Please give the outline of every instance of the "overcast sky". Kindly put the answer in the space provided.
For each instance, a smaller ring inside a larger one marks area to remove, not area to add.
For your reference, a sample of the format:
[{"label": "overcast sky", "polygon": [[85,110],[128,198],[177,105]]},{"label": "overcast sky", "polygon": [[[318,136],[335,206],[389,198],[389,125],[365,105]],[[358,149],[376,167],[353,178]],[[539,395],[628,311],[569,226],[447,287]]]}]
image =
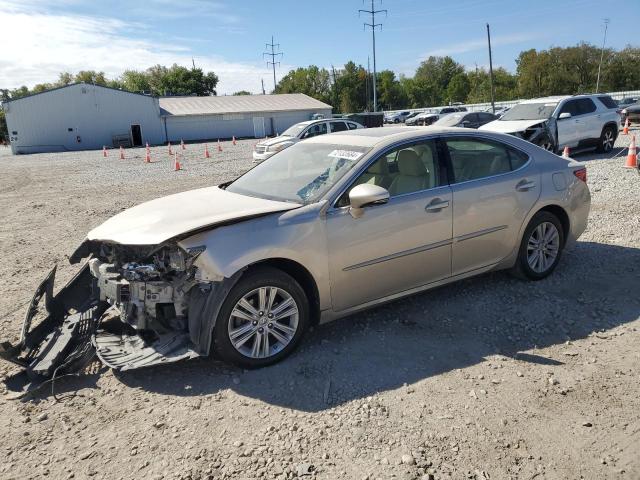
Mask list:
[{"label": "overcast sky", "polygon": [[[100,70],[113,78],[126,69],[144,69],[154,64],[190,66],[193,58],[198,67],[216,72],[220,77],[219,94],[232,93],[239,90],[260,91],[260,80],[264,79],[267,91],[273,88],[272,75],[261,55],[272,34],[284,53],[277,74],[278,78],[293,67],[314,64],[323,67],[340,66],[350,59],[366,66],[371,50],[371,33],[363,29],[362,21],[371,19],[358,16],[358,8],[370,8],[370,1],[352,0],[181,0],[115,1],[45,0],[0,0],[0,89],[55,81],[61,71]],[[381,15],[382,30],[377,33],[377,67],[411,75],[422,60],[431,55],[449,55],[469,68],[488,65],[485,23],[491,23],[494,64],[514,71],[517,54],[524,49],[574,45],[581,40],[601,45],[604,28],[604,16],[610,18],[607,46],[622,48],[628,41],[640,46],[640,0],[618,0],[611,2],[592,0],[539,0],[535,1],[489,0],[460,0],[446,2],[427,0],[375,0],[376,8],[388,9],[388,16]]]}]

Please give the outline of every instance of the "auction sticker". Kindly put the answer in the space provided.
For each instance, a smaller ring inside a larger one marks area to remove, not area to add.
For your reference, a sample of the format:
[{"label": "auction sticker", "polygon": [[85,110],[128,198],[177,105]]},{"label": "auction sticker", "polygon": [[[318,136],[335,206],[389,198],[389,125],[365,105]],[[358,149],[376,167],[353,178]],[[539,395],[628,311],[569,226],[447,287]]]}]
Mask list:
[{"label": "auction sticker", "polygon": [[327,155],[330,157],[341,158],[355,161],[361,157],[363,153],[355,151],[343,150],[334,150]]}]

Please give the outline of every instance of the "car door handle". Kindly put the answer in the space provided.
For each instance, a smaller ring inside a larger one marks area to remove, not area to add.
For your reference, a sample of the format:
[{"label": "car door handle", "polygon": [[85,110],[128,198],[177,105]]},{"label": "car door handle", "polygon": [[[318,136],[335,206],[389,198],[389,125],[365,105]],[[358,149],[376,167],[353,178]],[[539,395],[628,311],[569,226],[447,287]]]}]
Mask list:
[{"label": "car door handle", "polygon": [[430,212],[436,212],[448,207],[449,207],[449,202],[450,201],[446,200],[443,201],[438,198],[436,198],[425,207],[425,211]]},{"label": "car door handle", "polygon": [[522,180],[515,186],[516,190],[522,192],[527,191],[535,187],[536,186],[535,182],[526,180]]}]

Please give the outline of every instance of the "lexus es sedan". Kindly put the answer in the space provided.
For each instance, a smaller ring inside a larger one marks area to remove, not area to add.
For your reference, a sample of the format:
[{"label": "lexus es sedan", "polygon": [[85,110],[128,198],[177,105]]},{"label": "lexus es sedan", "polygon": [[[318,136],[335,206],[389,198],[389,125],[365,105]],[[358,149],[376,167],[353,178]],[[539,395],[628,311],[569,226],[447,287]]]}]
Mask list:
[{"label": "lexus es sedan", "polygon": [[[213,354],[245,368],[262,367],[281,360],[294,350],[309,327],[421,291],[493,270],[507,269],[523,279],[540,280],[554,272],[563,252],[585,231],[590,204],[585,167],[513,136],[460,128],[387,127],[355,130],[315,137],[293,145],[254,167],[234,181],[160,198],[123,211],[88,233],[87,238],[70,258],[73,263],[88,257],[77,276],[56,295],[52,297],[54,269],[38,288],[28,312],[19,344],[2,343],[1,356],[24,366],[33,375],[48,376],[77,368],[95,352],[104,365],[123,370]],[[48,316],[32,329],[31,323],[39,301],[45,295]]]}]

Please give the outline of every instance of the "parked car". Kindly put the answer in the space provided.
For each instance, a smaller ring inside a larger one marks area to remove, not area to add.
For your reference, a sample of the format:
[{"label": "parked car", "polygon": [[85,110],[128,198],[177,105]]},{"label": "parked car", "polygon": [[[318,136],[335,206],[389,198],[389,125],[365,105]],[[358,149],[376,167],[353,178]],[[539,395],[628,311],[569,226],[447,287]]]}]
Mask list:
[{"label": "parked car", "polygon": [[513,107],[500,118],[481,127],[480,130],[508,133],[525,139],[549,151],[558,152],[566,146],[572,148],[595,148],[601,152],[608,152],[612,149],[618,134],[618,126],[620,119],[615,102],[607,95],[590,95],[562,96],[526,100]]},{"label": "parked car", "polygon": [[342,131],[359,129],[364,127],[358,123],[350,120],[336,119],[321,119],[302,122],[296,124],[290,127],[277,137],[263,140],[254,146],[253,157],[254,161],[263,161],[272,156],[276,153],[302,140],[320,135]]},{"label": "parked car", "polygon": [[446,115],[457,112],[462,112],[467,111],[465,107],[457,106],[451,106],[449,107],[443,107],[432,109],[413,118],[409,125],[419,125],[426,126],[430,125],[434,123]]},{"label": "parked car", "polygon": [[496,119],[497,117],[491,113],[481,112],[469,112],[467,113],[461,112],[446,115],[433,124],[434,127],[451,127],[478,128],[483,125]]},{"label": "parked car", "polygon": [[640,102],[633,104],[627,106],[621,110],[621,124],[624,125],[627,120],[631,123],[640,123]]},{"label": "parked car", "polygon": [[[81,368],[80,355],[95,352],[104,365],[124,370],[212,354],[249,369],[277,362],[293,352],[308,328],[385,302],[490,271],[506,269],[527,280],[542,280],[554,271],[565,248],[573,244],[586,228],[590,204],[585,165],[552,154],[516,137],[470,129],[402,127],[352,130],[299,142],[268,159],[231,182],[158,198],[121,212],[89,232],[85,241],[69,259],[73,263],[89,259],[71,281],[53,297],[55,268],[37,290],[28,312],[19,344],[1,343],[0,355],[25,367],[32,376],[50,377]],[[45,295],[48,316],[31,329],[38,302]]]},{"label": "parked car", "polygon": [[637,103],[640,102],[640,97],[625,97],[618,101],[617,100],[617,104],[619,108],[623,108]]},{"label": "parked car", "polygon": [[411,115],[411,111],[401,111],[403,112],[398,112],[386,114],[385,117],[384,122],[387,123],[402,123]]}]

